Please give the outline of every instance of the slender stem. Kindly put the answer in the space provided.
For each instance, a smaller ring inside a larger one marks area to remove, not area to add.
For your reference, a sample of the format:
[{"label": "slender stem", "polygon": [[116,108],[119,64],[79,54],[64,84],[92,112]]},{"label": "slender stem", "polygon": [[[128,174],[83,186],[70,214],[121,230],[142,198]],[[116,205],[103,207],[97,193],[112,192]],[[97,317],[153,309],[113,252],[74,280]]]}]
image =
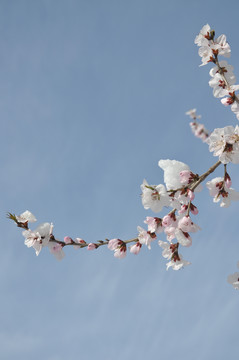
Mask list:
[{"label": "slender stem", "polygon": [[[88,246],[90,244],[86,242],[82,243],[78,243],[72,240],[72,242],[67,244],[64,242],[57,239],[52,235],[51,239],[48,241],[53,242],[54,242],[59,244],[63,246],[63,247],[68,246],[78,246],[80,248],[84,248]],[[107,238],[105,241],[101,240],[98,240],[95,244],[97,248],[103,245],[108,245],[109,240]],[[138,238],[133,238],[128,240],[122,241],[126,244],[139,241],[138,240]]]},{"label": "slender stem", "polygon": [[195,182],[191,188],[192,192],[193,191],[197,188],[200,183],[204,181],[207,177],[208,176],[215,171],[215,170],[221,163],[221,161],[217,161],[214,165],[209,168],[205,173],[201,175],[197,181]]},{"label": "slender stem", "polygon": [[[219,65],[218,56],[216,55],[214,55],[215,63],[217,65],[219,74],[221,75],[226,85],[228,91],[230,91],[230,89],[233,93],[235,91],[231,90],[231,87],[226,77],[222,67]],[[234,102],[235,100],[238,104],[239,103],[239,99],[238,96],[234,95]]]}]

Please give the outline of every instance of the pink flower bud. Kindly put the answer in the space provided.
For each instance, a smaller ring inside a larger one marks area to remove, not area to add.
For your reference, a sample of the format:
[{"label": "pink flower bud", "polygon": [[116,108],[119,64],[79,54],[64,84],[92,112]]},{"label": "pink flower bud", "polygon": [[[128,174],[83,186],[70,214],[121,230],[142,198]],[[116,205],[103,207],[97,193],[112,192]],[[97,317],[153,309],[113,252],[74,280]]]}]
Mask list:
[{"label": "pink flower bud", "polygon": [[137,243],[131,246],[130,247],[130,252],[136,255],[139,253],[142,246],[142,244],[138,241]]},{"label": "pink flower bud", "polygon": [[69,244],[74,242],[73,241],[71,237],[67,236],[63,238],[65,239],[64,240],[65,244]]},{"label": "pink flower bud", "polygon": [[194,179],[195,175],[189,170],[185,170],[181,171],[179,175],[180,175],[180,182],[185,185],[187,185]]},{"label": "pink flower bud", "polygon": [[224,179],[226,187],[229,188],[231,187],[232,183],[231,179],[228,173],[226,172]]},{"label": "pink flower bud", "polygon": [[85,244],[86,243],[83,239],[79,238],[76,238],[75,241],[76,243],[81,244]]},{"label": "pink flower bud", "polygon": [[168,214],[169,215],[167,215],[163,217],[162,225],[165,227],[166,227],[170,226],[173,222],[174,221],[172,217]]},{"label": "pink flower bud", "polygon": [[222,99],[221,98],[221,103],[226,106],[227,106],[231,105],[234,101],[234,99],[231,95],[230,97],[226,97]]},{"label": "pink flower bud", "polygon": [[92,243],[89,243],[87,247],[87,250],[93,250],[97,248],[96,244]]},{"label": "pink flower bud", "polygon": [[119,239],[111,239],[108,243],[108,249],[113,250],[117,249],[123,242]]}]

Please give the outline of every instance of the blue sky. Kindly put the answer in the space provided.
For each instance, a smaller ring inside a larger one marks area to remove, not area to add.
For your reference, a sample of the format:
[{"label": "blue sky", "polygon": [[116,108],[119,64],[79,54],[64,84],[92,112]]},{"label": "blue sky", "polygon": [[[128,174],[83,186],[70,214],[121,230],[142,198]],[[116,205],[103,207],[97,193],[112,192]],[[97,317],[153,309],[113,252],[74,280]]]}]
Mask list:
[{"label": "blue sky", "polygon": [[[226,7],[224,1],[145,1],[141,0],[113,1],[55,1],[7,1],[1,0],[0,6],[0,109],[2,126],[1,137],[1,221],[2,236],[0,258],[0,349],[1,359],[48,360],[80,359],[89,360],[170,359],[174,357],[185,360],[234,359],[238,351],[237,326],[238,293],[226,281],[227,275],[236,271],[236,264],[239,259],[238,229],[236,224],[238,203],[225,210],[213,203],[206,189],[194,200],[200,211],[195,221],[203,230],[193,236],[193,246],[182,253],[193,264],[179,272],[166,271],[160,247],[155,243],[150,252],[146,247],[137,257],[130,254],[123,260],[115,259],[110,251],[103,247],[93,252],[66,248],[64,261],[58,262],[45,248],[37,258],[34,251],[26,247],[20,230],[4,217],[7,211],[19,214],[27,209],[33,212],[39,222],[54,222],[54,236],[62,240],[64,236],[81,237],[90,242],[106,238],[128,239],[137,236],[137,225],[143,226],[144,218],[153,214],[141,206],[140,185],[145,177],[152,184],[163,183],[163,173],[157,165],[159,159],[175,159],[187,163],[193,171],[201,174],[216,161],[206,146],[192,135],[185,112],[196,106],[207,129],[237,124],[236,116],[212,96],[212,90],[208,85],[210,66],[199,68],[200,60],[193,40],[204,24],[209,23],[218,35],[225,33],[232,48],[232,54],[229,63],[235,67],[235,76],[239,79],[238,17],[239,3],[234,0]],[[239,191],[239,175],[236,165],[231,165],[228,169],[235,189]],[[219,168],[215,173],[219,177],[224,170]]]}]

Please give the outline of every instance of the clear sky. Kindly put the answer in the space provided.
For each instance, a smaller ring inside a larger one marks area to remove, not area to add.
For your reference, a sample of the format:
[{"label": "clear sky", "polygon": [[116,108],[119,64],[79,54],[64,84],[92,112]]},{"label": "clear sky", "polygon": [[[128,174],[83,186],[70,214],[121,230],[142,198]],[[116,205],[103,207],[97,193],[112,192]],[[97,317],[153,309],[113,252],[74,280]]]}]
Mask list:
[{"label": "clear sky", "polygon": [[[141,203],[140,186],[145,177],[152,184],[163,183],[163,172],[157,165],[159,159],[175,159],[187,163],[194,172],[201,174],[217,161],[208,151],[208,147],[192,135],[185,112],[196,106],[207,129],[239,124],[235,116],[214,98],[208,84],[210,66],[201,67],[194,38],[207,22],[216,30],[216,35],[226,34],[233,52],[229,62],[235,69],[235,75],[239,80],[238,1],[172,0],[165,1],[157,0],[36,0],[0,0],[0,112],[2,128],[1,135],[1,193],[0,310],[0,358],[5,360],[79,360],[141,360],[150,359],[217,360],[236,359],[238,355],[238,293],[226,281],[228,274],[235,272],[239,254],[238,228],[236,223],[239,203],[234,203],[229,209],[222,209],[209,198],[207,188],[193,202],[199,207],[199,215],[193,220],[203,229],[193,236],[193,247],[183,250],[184,258],[193,263],[179,272],[167,271],[159,246],[155,242],[150,251],[145,247],[137,257],[129,253],[124,260],[115,259],[112,252],[103,246],[96,251],[65,249],[66,256],[60,263],[45,248],[37,258],[34,251],[25,247],[21,230],[5,218],[7,210],[19,214],[28,209],[38,218],[38,224],[46,221],[54,223],[54,235],[61,240],[66,236],[81,237],[88,241],[116,237],[124,240],[137,236],[137,228],[151,212],[144,209]],[[239,172],[235,164],[228,168],[235,189],[239,191]],[[224,168],[219,168],[215,176],[221,176]]]}]

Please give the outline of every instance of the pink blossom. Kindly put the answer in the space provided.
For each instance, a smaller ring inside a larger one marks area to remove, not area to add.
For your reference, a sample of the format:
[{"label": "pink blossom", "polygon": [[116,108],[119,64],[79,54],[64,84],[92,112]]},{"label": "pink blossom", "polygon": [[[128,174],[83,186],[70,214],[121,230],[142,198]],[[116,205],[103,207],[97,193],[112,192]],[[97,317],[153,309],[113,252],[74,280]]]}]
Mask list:
[{"label": "pink blossom", "polygon": [[221,200],[220,206],[223,207],[227,207],[230,205],[231,201],[238,201],[239,199],[239,193],[233,189],[229,188],[225,189],[224,184],[223,178],[221,177],[217,177],[206,183],[206,185],[209,189],[210,195],[214,197],[213,201],[216,202],[220,202]]},{"label": "pink blossom", "polygon": [[170,227],[166,227],[164,231],[167,236],[167,239],[170,243],[175,237],[175,233],[176,227],[170,226],[172,227],[168,226]]},{"label": "pink blossom", "polygon": [[178,228],[179,228],[184,232],[196,232],[200,229],[198,225],[194,224],[191,219],[190,216],[185,216],[179,220],[178,224]]},{"label": "pink blossom", "polygon": [[97,248],[96,244],[92,243],[89,243],[87,247],[87,250],[93,250]]},{"label": "pink blossom", "polygon": [[138,234],[138,239],[140,243],[145,245],[149,248],[147,249],[151,249],[151,242],[155,240],[156,239],[156,235],[155,233],[151,233],[142,228],[143,227],[138,226],[137,228],[139,233]]},{"label": "pink blossom", "polygon": [[162,224],[164,227],[168,227],[173,224],[176,220],[175,214],[176,213],[172,212],[163,217]]},{"label": "pink blossom", "polygon": [[64,239],[65,244],[69,244],[73,243],[73,241],[71,237],[67,236],[65,236]]},{"label": "pink blossom", "polygon": [[76,243],[81,244],[86,244],[85,240],[82,239],[77,237],[75,240]]},{"label": "pink blossom", "polygon": [[178,212],[180,214],[182,214],[186,212],[188,208],[188,205],[187,204],[183,204],[182,203],[181,208]]},{"label": "pink blossom", "polygon": [[231,178],[230,177],[228,173],[226,172],[225,176],[224,177],[225,184],[227,188],[230,188],[232,184]]},{"label": "pink blossom", "polygon": [[118,239],[111,239],[108,243],[108,247],[109,249],[114,251],[114,256],[118,258],[124,258],[126,255],[126,249],[127,251],[126,245],[122,240]]},{"label": "pink blossom", "polygon": [[148,226],[148,231],[152,233],[156,233],[154,232],[161,233],[163,230],[162,223],[162,219],[161,219],[157,217],[146,217],[146,220],[144,220],[144,224],[145,222]]},{"label": "pink blossom", "polygon": [[142,245],[139,241],[135,244],[130,246],[130,252],[136,255],[139,253],[142,246]]},{"label": "pink blossom", "polygon": [[121,259],[123,259],[126,255],[126,253],[127,249],[125,244],[122,244],[121,246],[114,250],[114,257]]},{"label": "pink blossom", "polygon": [[118,249],[116,248],[122,244],[122,240],[118,239],[114,238],[116,239],[113,239],[109,240],[108,245],[108,249],[113,250]]},{"label": "pink blossom", "polygon": [[186,185],[190,184],[195,178],[195,174],[194,174],[189,170],[184,170],[179,173],[180,177],[180,180],[181,184]]},{"label": "pink blossom", "polygon": [[190,247],[192,244],[192,239],[188,233],[189,232],[185,232],[178,228],[175,231],[175,236],[178,241],[180,244],[181,245],[186,247]]},{"label": "pink blossom", "polygon": [[64,258],[65,254],[62,249],[62,245],[58,243],[50,242],[49,242],[48,246],[51,253],[55,256],[57,260],[62,260]]},{"label": "pink blossom", "polygon": [[190,122],[190,124],[189,124],[194,135],[199,138],[204,142],[205,142],[209,135],[209,134],[207,130],[204,125],[195,121],[194,122]]},{"label": "pink blossom", "polygon": [[35,222],[37,221],[35,217],[30,211],[27,210],[18,216],[16,216],[17,223],[22,224],[27,224],[29,222]]}]

